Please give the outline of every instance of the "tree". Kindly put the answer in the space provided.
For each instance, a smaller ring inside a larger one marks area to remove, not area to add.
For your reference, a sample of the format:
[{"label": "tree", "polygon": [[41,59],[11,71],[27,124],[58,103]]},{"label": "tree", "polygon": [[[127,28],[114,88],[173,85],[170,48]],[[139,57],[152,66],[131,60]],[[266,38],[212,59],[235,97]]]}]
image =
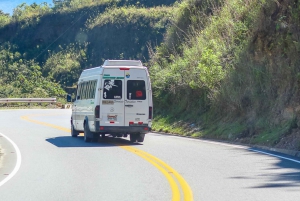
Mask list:
[{"label": "tree", "polygon": [[8,13],[4,13],[1,9],[0,12],[0,27],[2,27],[9,23],[11,18],[9,14]]}]

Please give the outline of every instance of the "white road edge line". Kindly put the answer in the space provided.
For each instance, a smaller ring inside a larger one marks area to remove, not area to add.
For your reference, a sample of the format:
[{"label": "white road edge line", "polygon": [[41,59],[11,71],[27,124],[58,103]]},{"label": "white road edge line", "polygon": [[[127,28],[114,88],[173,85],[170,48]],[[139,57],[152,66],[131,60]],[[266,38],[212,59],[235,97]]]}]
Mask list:
[{"label": "white road edge line", "polygon": [[[272,156],[283,159],[287,160],[300,164],[300,161],[290,158],[284,157],[279,155],[273,154],[267,152],[256,150],[253,148],[248,146],[238,145],[233,145],[220,142],[215,142],[207,140],[197,139],[186,138],[186,140],[195,141],[200,141],[206,143],[220,145],[230,147],[241,149],[250,150],[254,152],[261,153],[267,155]],[[181,138],[181,139],[184,137],[176,136],[170,136],[176,138]]]},{"label": "white road edge line", "polygon": [[285,157],[279,155],[273,154],[267,152],[256,150],[252,148],[249,149],[249,150],[260,153],[276,157],[287,160],[297,163],[299,163],[300,165],[300,161],[293,159]]},{"label": "white road edge line", "polygon": [[21,153],[18,147],[10,138],[5,135],[1,133],[0,134],[0,135],[7,139],[13,146],[16,152],[17,156],[17,160],[14,170],[4,179],[0,182],[0,188],[3,185],[13,177],[17,172],[20,168],[21,164]]}]

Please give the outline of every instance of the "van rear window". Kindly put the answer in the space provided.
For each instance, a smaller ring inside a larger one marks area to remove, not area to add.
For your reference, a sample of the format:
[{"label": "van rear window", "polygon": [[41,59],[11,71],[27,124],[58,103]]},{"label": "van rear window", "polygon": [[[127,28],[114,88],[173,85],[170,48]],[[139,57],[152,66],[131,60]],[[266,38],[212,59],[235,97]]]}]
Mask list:
[{"label": "van rear window", "polygon": [[122,80],[104,80],[103,98],[104,99],[122,99]]},{"label": "van rear window", "polygon": [[127,99],[130,100],[144,100],[146,99],[146,95],[145,82],[144,80],[128,80],[127,83]]}]

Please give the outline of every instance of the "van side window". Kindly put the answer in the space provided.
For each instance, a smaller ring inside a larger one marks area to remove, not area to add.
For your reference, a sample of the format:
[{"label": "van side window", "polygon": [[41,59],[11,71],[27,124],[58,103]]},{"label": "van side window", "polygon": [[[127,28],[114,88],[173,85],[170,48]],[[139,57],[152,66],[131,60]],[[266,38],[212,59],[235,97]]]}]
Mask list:
[{"label": "van side window", "polygon": [[88,99],[94,99],[95,95],[96,81],[92,80],[93,81],[89,81],[89,94],[88,92],[89,96],[88,94]]},{"label": "van side window", "polygon": [[84,82],[82,82],[81,84],[80,82],[79,93],[79,98],[80,100],[84,99]]},{"label": "van side window", "polygon": [[104,80],[103,95],[103,99],[122,99],[122,80]]},{"label": "van side window", "polygon": [[84,94],[83,95],[84,92],[84,83],[79,84],[81,85],[80,88],[80,98],[82,101]]},{"label": "van side window", "polygon": [[95,94],[97,81],[95,80],[93,81],[91,81],[91,87],[90,98],[93,99],[95,98]]},{"label": "van side window", "polygon": [[88,81],[86,85],[86,99],[90,99],[91,91],[91,81]]},{"label": "van side window", "polygon": [[81,95],[80,93],[81,87],[81,82],[78,86],[77,84],[77,88],[76,99],[79,100]]},{"label": "van side window", "polygon": [[95,97],[95,95],[97,84],[97,80],[94,80],[86,82],[82,82],[78,85],[77,96],[77,100],[92,99],[96,98]]},{"label": "van side window", "polygon": [[85,88],[86,82],[83,82],[81,88],[81,100],[85,99],[85,90],[86,86]]},{"label": "van side window", "polygon": [[145,81],[143,80],[128,80],[127,83],[127,99],[130,100],[145,100],[146,98],[146,94]]}]

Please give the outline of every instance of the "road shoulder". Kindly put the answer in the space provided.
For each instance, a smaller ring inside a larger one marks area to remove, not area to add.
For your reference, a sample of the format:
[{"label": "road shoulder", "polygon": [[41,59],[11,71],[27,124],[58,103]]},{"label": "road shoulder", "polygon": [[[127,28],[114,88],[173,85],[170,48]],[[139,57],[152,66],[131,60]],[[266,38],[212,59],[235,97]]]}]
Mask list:
[{"label": "road shoulder", "polygon": [[224,141],[212,139],[201,138],[188,136],[184,136],[177,134],[164,133],[162,132],[150,131],[153,133],[165,135],[181,137],[186,138],[196,139],[203,140],[209,140],[209,141],[225,143],[232,144],[236,145],[247,146],[251,148],[256,148],[262,150],[268,151],[275,152],[291,156],[295,157],[300,158],[300,151],[290,150],[277,148],[264,146],[258,145],[248,144],[238,143],[230,141]]}]

